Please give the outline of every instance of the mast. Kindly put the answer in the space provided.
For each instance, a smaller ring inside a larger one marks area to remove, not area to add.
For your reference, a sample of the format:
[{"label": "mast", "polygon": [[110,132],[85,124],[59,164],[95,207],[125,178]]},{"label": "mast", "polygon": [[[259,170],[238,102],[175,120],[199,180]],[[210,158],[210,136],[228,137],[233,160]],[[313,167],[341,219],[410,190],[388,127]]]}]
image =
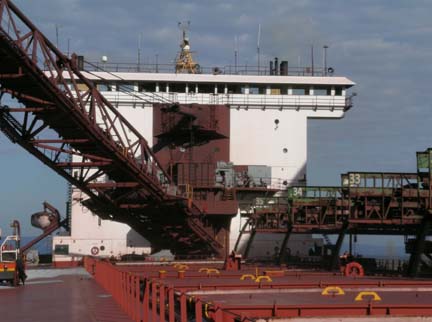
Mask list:
[{"label": "mast", "polygon": [[199,72],[199,65],[193,60],[192,53],[190,49],[190,44],[189,39],[187,36],[187,31],[190,25],[190,20],[185,23],[178,22],[178,26],[182,31],[182,40],[180,46],[181,50],[176,60],[176,73],[190,73],[194,74]]}]

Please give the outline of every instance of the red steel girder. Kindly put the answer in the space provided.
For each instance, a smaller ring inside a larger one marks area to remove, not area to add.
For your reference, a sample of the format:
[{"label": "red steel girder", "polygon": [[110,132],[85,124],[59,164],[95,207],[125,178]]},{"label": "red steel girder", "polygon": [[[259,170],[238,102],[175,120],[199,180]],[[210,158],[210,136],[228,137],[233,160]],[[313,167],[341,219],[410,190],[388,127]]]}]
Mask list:
[{"label": "red steel girder", "polygon": [[87,187],[92,188],[97,188],[101,189],[106,188],[108,189],[113,188],[134,188],[139,187],[139,184],[135,182],[101,182],[97,183],[89,183],[87,186]]},{"label": "red steel girder", "polygon": [[[63,54],[8,0],[0,0],[0,52],[5,63],[0,66],[0,74],[11,74],[10,69],[23,77],[0,79],[2,94],[9,94],[25,106],[23,119],[16,118],[11,114],[18,112],[5,106],[0,108],[0,128],[12,141],[17,143],[87,194],[93,202],[93,210],[105,218],[109,217],[122,222],[127,222],[137,229],[141,225],[138,216],[118,206],[116,201],[120,197],[135,198],[138,204],[146,204],[150,201],[155,205],[164,203],[173,199],[185,205],[185,200],[174,195],[169,195],[167,191],[176,191],[169,188],[171,180],[140,133],[100,94],[93,83],[84,77],[78,69],[76,54],[70,59]],[[220,255],[224,253],[223,245],[218,242],[212,234],[212,227],[205,227],[204,221],[198,218],[203,215],[200,209],[192,203],[190,207],[179,207],[180,215],[184,217],[183,221],[189,229],[190,236],[185,235],[179,239],[193,241],[196,237],[208,245],[213,253]],[[120,184],[112,191],[106,191],[105,187],[87,186],[102,176],[106,176],[109,180]],[[121,182],[133,182],[131,186],[121,186]],[[88,90],[80,91],[84,86]],[[9,24],[8,30],[3,28]]]}]

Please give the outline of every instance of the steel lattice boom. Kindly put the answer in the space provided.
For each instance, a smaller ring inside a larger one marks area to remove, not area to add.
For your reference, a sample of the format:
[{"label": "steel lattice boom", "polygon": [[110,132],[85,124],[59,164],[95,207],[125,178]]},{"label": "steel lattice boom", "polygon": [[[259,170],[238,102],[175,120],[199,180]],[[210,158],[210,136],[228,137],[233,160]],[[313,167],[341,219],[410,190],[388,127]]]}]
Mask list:
[{"label": "steel lattice boom", "polygon": [[[103,218],[127,223],[140,232],[157,247],[179,248],[184,250],[221,255],[223,247],[203,224],[201,211],[193,204],[187,205],[187,200],[178,196],[169,176],[161,166],[144,138],[99,92],[93,83],[85,78],[78,69],[76,54],[69,58],[62,54],[10,1],[0,0],[0,94],[3,99],[9,95],[20,103],[17,107],[0,106],[0,126],[3,133],[12,141],[20,145],[89,196],[86,206]],[[167,227],[168,222],[173,226]]]}]

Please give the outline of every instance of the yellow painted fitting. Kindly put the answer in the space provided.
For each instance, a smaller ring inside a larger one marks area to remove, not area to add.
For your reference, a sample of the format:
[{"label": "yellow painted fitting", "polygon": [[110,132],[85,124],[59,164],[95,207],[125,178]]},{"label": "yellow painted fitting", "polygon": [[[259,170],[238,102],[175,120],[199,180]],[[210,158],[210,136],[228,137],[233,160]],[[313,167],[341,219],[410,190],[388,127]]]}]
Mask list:
[{"label": "yellow painted fitting", "polygon": [[241,280],[249,279],[254,280],[255,280],[255,276],[252,274],[245,274],[241,276],[240,279]]},{"label": "yellow painted fitting", "polygon": [[210,268],[212,269],[208,269],[207,272],[209,275],[211,273],[220,274],[220,271],[218,269]]},{"label": "yellow painted fitting", "polygon": [[260,276],[258,276],[255,280],[255,282],[261,282],[261,280],[266,280],[268,282],[272,282],[272,280],[270,276],[262,275]]},{"label": "yellow painted fitting", "polygon": [[342,288],[341,288],[337,286],[329,286],[325,288],[324,289],[321,294],[322,295],[345,295],[345,293]]},{"label": "yellow painted fitting", "polygon": [[355,299],[355,301],[362,301],[364,296],[372,296],[374,301],[381,301],[381,298],[376,292],[372,291],[361,291],[363,292],[359,292]]},{"label": "yellow painted fitting", "polygon": [[182,264],[180,265],[179,265],[176,267],[180,270],[182,270],[189,269],[188,265]]},{"label": "yellow painted fitting", "polygon": [[208,272],[209,268],[200,268],[199,270],[200,274],[202,272]]},{"label": "yellow painted fitting", "polygon": [[209,310],[209,306],[213,303],[211,302],[206,302],[204,305],[204,316],[208,319],[210,319]]}]

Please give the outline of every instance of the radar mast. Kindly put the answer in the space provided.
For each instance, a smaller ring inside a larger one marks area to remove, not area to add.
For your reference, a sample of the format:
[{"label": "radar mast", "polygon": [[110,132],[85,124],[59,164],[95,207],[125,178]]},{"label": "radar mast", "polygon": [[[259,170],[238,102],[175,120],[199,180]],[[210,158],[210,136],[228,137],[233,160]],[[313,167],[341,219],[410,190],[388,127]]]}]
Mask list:
[{"label": "radar mast", "polygon": [[194,74],[199,72],[199,65],[193,60],[192,53],[190,49],[190,44],[189,39],[187,36],[187,31],[190,25],[190,21],[185,22],[179,22],[178,25],[179,29],[182,30],[182,40],[180,46],[180,52],[176,60],[176,73],[190,73]]}]

